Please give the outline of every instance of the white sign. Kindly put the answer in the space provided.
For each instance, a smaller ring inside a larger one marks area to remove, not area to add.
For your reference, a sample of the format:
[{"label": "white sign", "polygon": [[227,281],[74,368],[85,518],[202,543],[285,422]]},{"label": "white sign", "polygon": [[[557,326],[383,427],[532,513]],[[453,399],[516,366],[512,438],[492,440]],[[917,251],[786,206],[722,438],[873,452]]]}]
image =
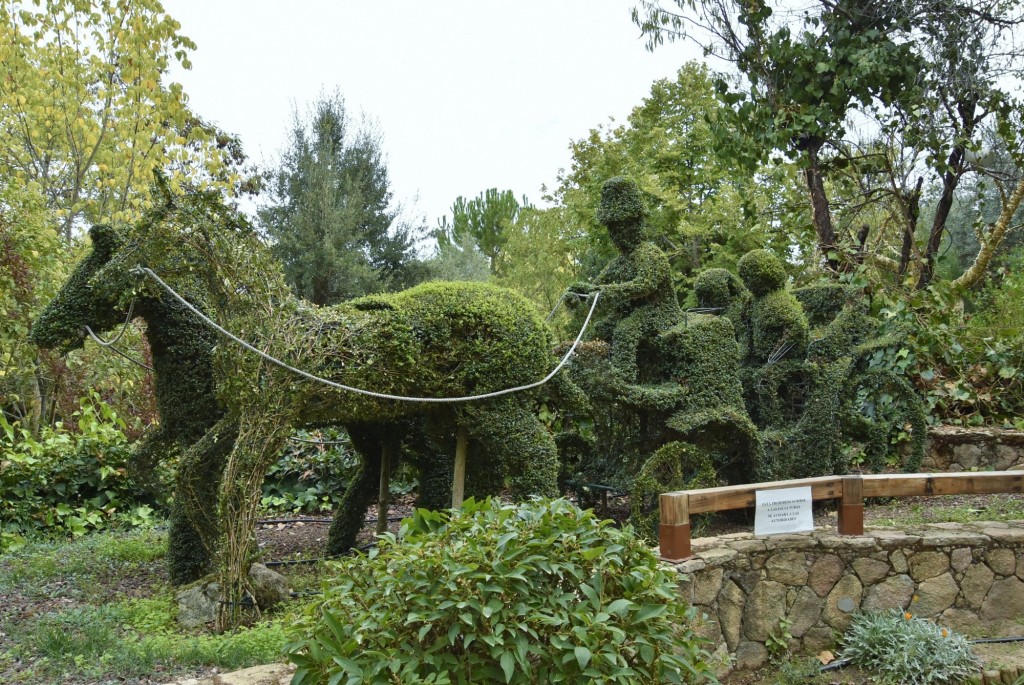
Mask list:
[{"label": "white sign", "polygon": [[812,490],[810,486],[756,491],[755,535],[766,535],[807,531],[814,530],[812,507]]}]

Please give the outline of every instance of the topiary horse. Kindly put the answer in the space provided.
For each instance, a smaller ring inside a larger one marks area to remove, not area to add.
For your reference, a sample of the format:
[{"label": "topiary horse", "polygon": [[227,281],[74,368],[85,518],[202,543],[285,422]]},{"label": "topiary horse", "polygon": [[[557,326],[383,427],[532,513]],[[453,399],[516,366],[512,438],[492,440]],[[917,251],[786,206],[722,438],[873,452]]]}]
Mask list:
[{"label": "topiary horse", "polygon": [[[293,426],[345,425],[361,453],[379,455],[383,446],[409,434],[411,424],[443,440],[455,425],[489,458],[487,464],[476,463],[479,480],[491,480],[491,490],[508,477],[514,495],[556,494],[557,458],[553,439],[534,413],[529,392],[463,404],[411,402],[352,394],[335,387],[306,382],[254,355],[221,344],[214,361],[226,414],[182,459],[185,470],[212,454],[223,455],[224,476],[218,493],[224,528],[206,524],[211,485],[179,479],[177,498],[207,548],[223,555],[221,565],[230,595],[227,606],[238,606],[244,595],[244,573],[250,561],[255,508],[263,475]],[[531,383],[543,377],[551,365],[549,332],[527,301],[508,291],[480,284],[429,284],[401,293],[362,299],[326,310],[307,306],[279,292],[263,311],[272,312],[273,330],[256,316],[246,319],[241,326],[268,352],[330,381],[380,390],[387,394],[427,398],[476,395]],[[115,247],[99,245],[75,282],[83,292],[91,269],[93,292],[119,313],[126,311],[124,293],[140,288],[128,285],[131,263],[139,258],[148,239],[139,235],[130,247],[115,254]],[[37,340],[50,345],[72,344],[80,337],[76,328],[55,326],[59,315],[41,318]],[[345,499],[350,503],[365,498],[366,484],[375,480],[376,459],[367,459],[364,474]],[[421,477],[422,484],[437,483],[452,468],[447,457]],[[172,273],[181,264],[172,255],[149,264]],[[95,306],[79,302],[86,313],[95,313]],[[149,294],[139,300],[163,300],[167,297]],[[184,369],[193,360],[179,359]]]}]

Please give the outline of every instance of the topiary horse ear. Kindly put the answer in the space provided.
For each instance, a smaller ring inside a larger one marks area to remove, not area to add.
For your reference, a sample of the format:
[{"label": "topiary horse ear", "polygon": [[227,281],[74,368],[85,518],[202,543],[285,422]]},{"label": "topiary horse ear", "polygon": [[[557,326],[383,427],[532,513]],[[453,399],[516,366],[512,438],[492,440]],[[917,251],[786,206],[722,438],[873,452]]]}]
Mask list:
[{"label": "topiary horse ear", "polygon": [[95,251],[102,253],[106,255],[110,255],[121,246],[122,240],[113,227],[107,224],[97,224],[90,229],[89,234]]}]

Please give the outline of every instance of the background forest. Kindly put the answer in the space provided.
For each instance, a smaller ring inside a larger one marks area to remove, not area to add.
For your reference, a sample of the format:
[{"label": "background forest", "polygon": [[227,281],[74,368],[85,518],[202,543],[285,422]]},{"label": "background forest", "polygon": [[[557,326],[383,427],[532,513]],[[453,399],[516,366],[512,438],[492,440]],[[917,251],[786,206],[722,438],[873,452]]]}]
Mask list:
[{"label": "background forest", "polygon": [[[166,501],[133,497],[132,445],[157,423],[145,330],[128,324],[117,355],[91,342],[67,355],[39,350],[27,340],[32,321],[89,246],[86,228],[95,223],[131,223],[153,205],[155,173],[173,194],[213,191],[227,204],[257,209],[249,215],[297,295],[321,306],[436,279],[489,281],[522,292],[545,315],[556,307],[570,282],[592,280],[615,251],[595,215],[603,182],[617,175],[636,178],[649,207],[648,236],[669,255],[681,305],[693,308],[692,282],[703,268],[734,267],[744,253],[762,247],[782,258],[794,287],[832,279],[863,287],[875,315],[910,332],[904,345],[877,352],[871,363],[904,371],[927,401],[930,422],[1024,428],[1024,247],[1020,231],[1024,190],[1020,88],[1024,57],[1019,39],[1024,10],[1010,0],[899,0],[822,3],[798,11],[760,1],[639,2],[632,17],[653,50],[669,41],[696,41],[712,60],[682,64],[675,79],[656,81],[624,122],[599,125],[571,141],[572,163],[532,200],[501,188],[467,188],[436,226],[408,219],[394,195],[382,146],[386,133],[370,118],[350,111],[340,90],[312,94],[287,123],[288,143],[272,163],[257,165],[245,156],[243,141],[207,122],[168,75],[173,64],[187,69],[195,45],[156,0],[47,0],[32,4],[0,0],[0,484],[0,551],[18,547],[39,531],[77,535],[118,522],[141,523],[158,516]],[[330,507],[354,463],[342,435],[330,435],[338,445],[294,444],[272,470],[263,503],[301,511]],[[567,316],[554,321],[565,337],[575,333]]]}]

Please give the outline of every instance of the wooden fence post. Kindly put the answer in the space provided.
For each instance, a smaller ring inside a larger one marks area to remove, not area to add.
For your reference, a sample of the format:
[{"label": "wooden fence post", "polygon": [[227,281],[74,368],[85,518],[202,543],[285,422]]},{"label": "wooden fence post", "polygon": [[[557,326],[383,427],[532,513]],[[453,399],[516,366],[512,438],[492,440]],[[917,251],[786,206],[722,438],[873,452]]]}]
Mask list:
[{"label": "wooden fence post", "polygon": [[468,447],[468,434],[465,428],[460,425],[457,430],[457,438],[455,460],[453,472],[452,501],[452,508],[460,508],[463,502],[467,455]]},{"label": "wooden fence post", "polygon": [[381,468],[380,477],[378,499],[378,516],[376,528],[376,532],[379,536],[387,531],[388,521],[389,499],[390,494],[389,489],[391,465],[391,450],[389,445],[385,444],[382,448],[380,470]]},{"label": "wooden fence post", "polygon": [[669,493],[660,495],[659,499],[660,515],[659,532],[660,552],[662,558],[669,561],[678,561],[692,556],[691,543],[691,529],[688,511],[688,495],[684,493]]},{"label": "wooden fence post", "polygon": [[842,497],[840,501],[838,515],[838,531],[840,535],[847,535],[856,536],[863,535],[864,529],[863,479],[859,476],[843,476],[842,481]]}]

